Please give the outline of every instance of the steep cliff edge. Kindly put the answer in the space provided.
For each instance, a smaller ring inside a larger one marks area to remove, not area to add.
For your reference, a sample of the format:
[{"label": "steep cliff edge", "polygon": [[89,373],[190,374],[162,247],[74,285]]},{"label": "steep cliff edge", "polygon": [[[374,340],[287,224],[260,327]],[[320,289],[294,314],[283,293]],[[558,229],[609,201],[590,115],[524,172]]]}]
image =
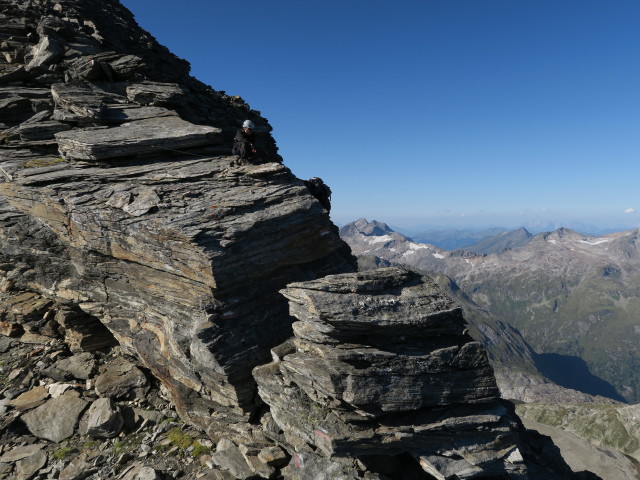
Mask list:
[{"label": "steep cliff edge", "polygon": [[[74,465],[41,471],[48,460],[41,442],[65,442],[77,429],[96,439],[137,434],[146,423],[127,422],[124,414],[153,387],[167,394],[183,420],[205,432],[216,446],[201,477],[227,480],[264,478],[317,479],[593,478],[574,475],[548,440],[525,430],[508,403],[501,400],[484,350],[466,334],[461,310],[428,279],[398,268],[357,275],[355,260],[322,206],[281,162],[267,121],[238,98],[219,93],[188,76],[188,63],[176,58],[136,25],[130,13],[114,0],[0,1],[1,47],[0,68],[0,176],[0,334],[36,347],[11,365],[21,365],[2,377],[1,428],[21,433],[1,439],[22,445],[3,448],[0,478],[30,478],[38,471],[64,478],[142,478],[141,467],[152,478],[186,478],[141,465],[122,470],[131,457],[105,462],[103,454],[88,454]],[[231,136],[245,118],[257,123],[259,157],[255,163],[239,166],[231,154]],[[15,341],[4,341],[1,350],[15,349]],[[19,463],[33,453],[38,462]]]}]

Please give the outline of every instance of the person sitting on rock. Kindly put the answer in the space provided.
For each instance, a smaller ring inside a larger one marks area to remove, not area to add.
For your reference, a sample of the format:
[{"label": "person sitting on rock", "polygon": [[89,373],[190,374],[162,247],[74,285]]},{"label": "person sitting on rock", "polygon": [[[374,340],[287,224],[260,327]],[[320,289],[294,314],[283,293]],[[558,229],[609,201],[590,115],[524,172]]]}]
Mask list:
[{"label": "person sitting on rock", "polygon": [[234,143],[232,151],[232,154],[237,156],[237,162],[241,164],[250,162],[253,158],[255,153],[257,153],[254,144],[255,137],[254,132],[255,126],[253,122],[249,120],[245,120],[241,128],[237,132],[234,139]]}]

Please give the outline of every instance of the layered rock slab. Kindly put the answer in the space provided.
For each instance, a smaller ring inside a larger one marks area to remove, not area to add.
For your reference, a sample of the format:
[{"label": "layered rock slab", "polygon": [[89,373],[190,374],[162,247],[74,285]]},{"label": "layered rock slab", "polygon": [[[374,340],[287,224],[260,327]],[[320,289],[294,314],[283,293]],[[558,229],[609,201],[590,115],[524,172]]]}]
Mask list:
[{"label": "layered rock slab", "polygon": [[156,376],[169,385],[181,414],[206,428],[211,422],[211,413],[223,406],[239,409],[236,416],[251,408],[255,389],[250,369],[268,359],[269,349],[289,336],[291,327],[284,299],[276,292],[292,279],[309,279],[323,274],[353,269],[352,259],[323,209],[286,167],[278,163],[230,168],[231,158],[202,155],[196,160],[159,156],[141,161],[129,158],[123,165],[97,168],[65,162],[48,167],[17,170],[15,181],[1,185],[0,189],[16,210],[45,226],[65,248],[71,270],[59,272],[62,278],[40,278],[40,287],[52,296],[81,306],[82,310],[102,320],[123,346],[143,360]]},{"label": "layered rock slab", "polygon": [[[542,465],[523,439],[524,431],[510,404],[501,400],[486,353],[468,334],[460,308],[444,295],[431,279],[403,269],[388,268],[374,271],[328,276],[319,280],[291,284],[281,292],[290,300],[290,311],[296,318],[293,341],[273,351],[275,362],[254,369],[261,398],[267,403],[286,443],[303,456],[322,456],[328,459],[356,457],[365,465],[375,465],[379,456],[390,459],[409,454],[425,473],[437,478],[543,478],[530,475],[546,472],[544,478],[573,478],[567,465]],[[302,462],[295,471],[300,475]]]},{"label": "layered rock slab", "polygon": [[150,118],[126,123],[118,127],[102,129],[89,129],[72,131],[55,134],[61,155],[65,158],[79,160],[99,160],[170,149],[183,149],[202,145],[219,143],[222,139],[220,129],[212,127],[195,125],[175,117]]}]

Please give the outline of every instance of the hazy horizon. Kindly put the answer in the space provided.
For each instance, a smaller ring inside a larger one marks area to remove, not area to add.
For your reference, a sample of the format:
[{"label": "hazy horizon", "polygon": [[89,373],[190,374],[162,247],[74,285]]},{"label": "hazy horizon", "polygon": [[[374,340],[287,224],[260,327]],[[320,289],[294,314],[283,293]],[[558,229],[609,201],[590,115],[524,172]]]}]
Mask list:
[{"label": "hazy horizon", "polygon": [[368,221],[376,221],[384,223],[400,233],[440,232],[448,230],[462,230],[479,231],[500,228],[507,230],[515,230],[523,227],[532,233],[537,233],[556,230],[562,227],[571,229],[587,235],[596,235],[638,229],[640,225],[633,223],[617,223],[603,219],[595,222],[590,219],[564,219],[560,220],[544,219],[531,219],[525,220],[509,219],[495,219],[491,220],[479,218],[459,218],[454,221],[448,221],[442,218],[405,218],[378,216],[357,216],[352,218],[332,216],[332,220],[340,227],[364,217]]}]

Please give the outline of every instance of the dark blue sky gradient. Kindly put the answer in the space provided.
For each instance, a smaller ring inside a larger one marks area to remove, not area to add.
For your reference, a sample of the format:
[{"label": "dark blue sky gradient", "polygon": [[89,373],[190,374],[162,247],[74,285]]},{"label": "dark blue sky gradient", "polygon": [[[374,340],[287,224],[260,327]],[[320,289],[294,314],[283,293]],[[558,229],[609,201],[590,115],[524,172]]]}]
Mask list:
[{"label": "dark blue sky gradient", "polygon": [[639,1],[551,0],[352,0],[316,2],[247,0],[242,2],[123,0],[140,24],[174,52],[192,63],[192,74],[215,89],[239,95],[270,120],[285,163],[300,177],[321,176],[334,189],[333,219],[342,223],[362,216],[405,226],[480,225],[518,226],[533,221],[582,222],[598,225],[631,227],[640,224],[640,204],[636,185],[640,176],[640,27]]}]

